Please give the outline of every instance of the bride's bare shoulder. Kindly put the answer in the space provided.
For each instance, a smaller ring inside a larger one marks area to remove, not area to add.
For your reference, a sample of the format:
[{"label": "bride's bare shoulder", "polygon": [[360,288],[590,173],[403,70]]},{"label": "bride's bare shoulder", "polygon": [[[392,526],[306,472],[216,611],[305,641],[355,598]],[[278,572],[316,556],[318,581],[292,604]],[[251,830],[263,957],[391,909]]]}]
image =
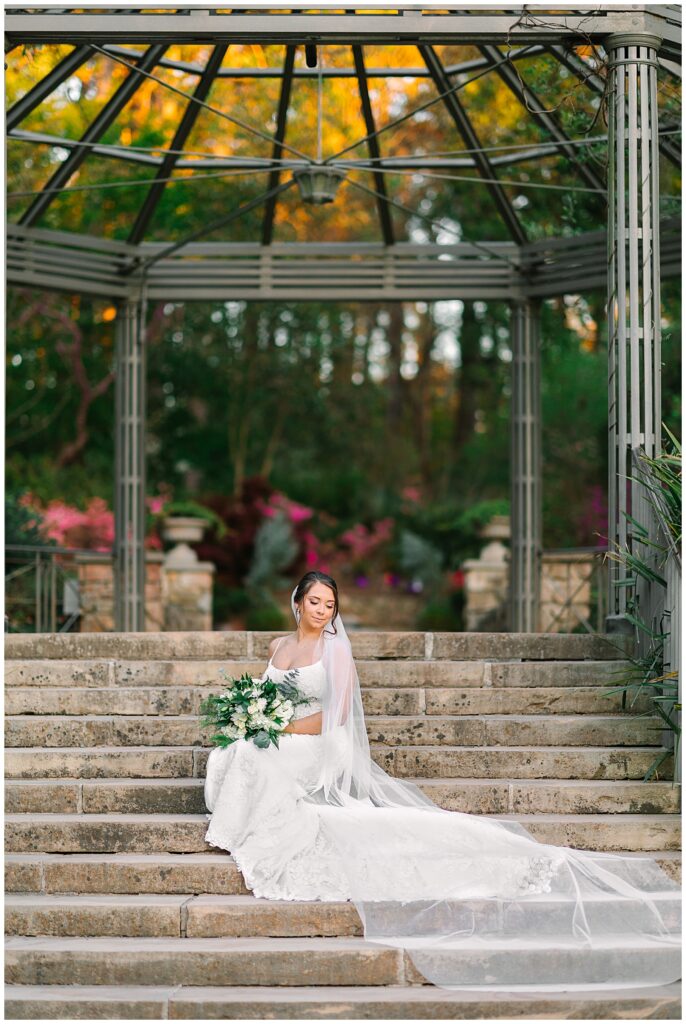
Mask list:
[{"label": "bride's bare shoulder", "polygon": [[286,645],[289,637],[293,634],[285,634],[287,635],[274,637],[269,644],[268,651],[268,655],[270,659],[272,658],[277,648],[277,647]]}]

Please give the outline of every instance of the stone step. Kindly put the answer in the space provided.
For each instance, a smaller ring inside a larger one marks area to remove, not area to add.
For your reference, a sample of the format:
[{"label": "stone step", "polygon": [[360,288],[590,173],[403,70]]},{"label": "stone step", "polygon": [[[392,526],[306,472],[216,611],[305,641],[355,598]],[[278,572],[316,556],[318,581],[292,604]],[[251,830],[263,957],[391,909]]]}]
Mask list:
[{"label": "stone step", "polygon": [[[362,924],[353,902],[340,902],[257,899],[253,896],[129,894],[102,894],[8,894],[5,898],[5,935],[77,937],[82,936],[165,937],[195,938],[248,937],[301,938],[363,936]],[[585,913],[591,925],[596,921],[607,921],[608,914],[619,913],[619,927],[626,932],[634,907],[642,908],[641,901],[624,900],[618,913],[616,903],[599,892],[585,901]],[[666,927],[676,935],[681,931],[681,892],[663,893],[652,897]],[[568,910],[566,904],[553,897],[537,899],[531,930],[544,929]],[[459,907],[482,925],[490,921],[494,912],[492,901],[485,899],[459,900]]]},{"label": "stone step", "polygon": [[[445,746],[371,746],[372,757],[390,774],[406,778],[468,778],[539,778],[642,779],[655,761],[665,750],[660,747],[632,747],[516,746]],[[14,747],[5,750],[5,774],[7,779],[96,778],[171,778],[204,777],[210,749],[206,747],[104,746],[100,747]],[[669,779],[674,768],[671,754],[663,763],[659,771],[658,780]]]},{"label": "stone step", "polygon": [[[436,633],[365,630],[356,630],[349,633],[354,659],[477,660],[522,659],[538,661],[611,660],[624,659],[633,649],[633,639],[625,636],[551,633]],[[64,659],[74,660],[99,658],[123,660],[207,660],[267,659],[270,641],[289,632],[203,631],[180,632],[8,634],[5,638],[5,657],[9,660]]]},{"label": "stone step", "polygon": [[[180,747],[135,746],[127,747],[104,746],[100,747],[57,747],[48,749],[39,747],[9,748],[5,750],[5,778],[35,778],[42,779],[67,777],[78,778],[123,777],[172,778],[204,775],[209,750],[184,746]],[[200,769],[199,756],[204,755]]]},{"label": "stone step", "polygon": [[232,1019],[236,1020],[303,1019],[351,1020],[362,1019],[409,1019],[418,1020],[559,1019],[592,1020],[681,1019],[680,984],[599,991],[529,993],[449,991],[431,986],[401,987],[391,986],[321,987],[207,986],[13,985],[5,986],[5,1011],[7,1019]]},{"label": "stone step", "polygon": [[16,937],[6,939],[5,980],[11,984],[92,984],[166,984],[207,985],[221,978],[223,985],[245,984],[279,986],[306,985],[399,985],[405,983],[404,953],[400,950],[382,947],[358,938],[220,938]]},{"label": "stone step", "polygon": [[[6,941],[5,978],[8,984],[142,984],[154,980],[154,984],[206,985],[220,977],[224,986],[242,984],[280,986],[324,985],[406,985],[425,981],[402,950],[388,948],[353,937],[280,938],[70,937],[34,937],[10,936]],[[620,937],[593,950],[593,958],[603,959],[603,970],[612,970],[616,962],[625,970],[634,962],[644,974],[651,964],[665,961],[665,948],[635,939]],[[541,950],[537,962],[542,983],[553,983],[563,963],[568,968],[588,959],[588,948],[573,944]],[[529,951],[510,941],[489,944],[488,958],[496,970],[501,962],[515,971],[517,958],[529,956]],[[483,946],[471,947],[465,939],[459,960],[466,979],[483,978]]]},{"label": "stone step", "polygon": [[[41,893],[66,894],[70,893],[129,894],[152,893],[198,895],[202,894],[235,895],[249,895],[241,875],[230,854],[220,851],[210,853],[148,854],[10,853],[5,856],[5,888],[8,893]],[[669,876],[679,882],[681,878],[681,853],[677,851],[656,851],[650,855]],[[627,858],[642,857],[644,853],[617,851]]]},{"label": "stone step", "polygon": [[[117,852],[146,853],[166,852],[187,853],[208,851],[212,848],[203,839],[208,825],[206,815],[176,814],[31,814],[9,814],[5,816],[5,840],[7,852],[88,852],[113,853]],[[630,851],[680,850],[680,816],[676,814],[576,814],[523,814],[509,813],[496,815],[498,819],[520,821],[537,840],[547,843],[596,850]]]},{"label": "stone step", "polygon": [[[370,742],[390,745],[548,745],[577,746],[660,745],[663,727],[658,716],[596,715],[540,715],[366,716],[366,726]],[[209,745],[213,728],[200,728],[198,716],[96,715],[66,717],[59,715],[6,717],[5,732],[7,747],[43,746],[47,747],[120,746],[180,746]]]},{"label": "stone step", "polygon": [[[399,746],[395,748],[372,746],[372,756],[391,775],[405,778],[438,777],[447,778],[488,777],[494,779],[505,777],[555,779],[634,779],[641,780],[664,751],[662,747],[643,746],[629,747],[597,746],[473,746]],[[669,779],[674,771],[671,753],[663,762],[659,770],[658,779]],[[199,753],[198,772],[204,774],[207,757],[204,751]],[[11,757],[12,751],[7,751],[6,758]]]},{"label": "stone step", "polygon": [[663,725],[658,717],[634,717],[622,715],[587,716],[555,715],[511,715],[467,716],[434,716],[433,717],[403,716],[388,717],[367,716],[366,723],[370,742],[397,745],[520,745],[524,744],[574,746],[660,745]]},{"label": "stone step", "polygon": [[[355,659],[362,688],[510,688],[547,688],[563,690],[575,687],[614,688],[632,664],[626,660],[536,661],[366,660]],[[267,659],[231,660],[116,660],[109,659],[53,660],[36,659],[7,660],[5,668],[5,683],[8,691],[14,688],[65,688],[74,689],[115,687],[119,689],[190,687],[210,692],[214,687],[223,686],[227,679],[247,673],[260,677],[267,666]]]},{"label": "stone step", "polygon": [[[604,714],[622,712],[621,693],[612,693],[599,686],[564,688],[560,687],[406,688],[361,688],[365,715],[425,715],[582,714]],[[200,704],[215,687],[186,686],[91,687],[5,687],[5,716],[112,715],[161,716],[200,715]],[[643,696],[628,704],[625,714],[643,714],[653,708],[650,698]]]},{"label": "stone step", "polygon": [[[678,813],[680,809],[680,786],[672,782],[615,781],[597,780],[454,779],[415,779],[422,790],[442,808],[469,813],[534,812],[565,813]],[[179,778],[174,780],[142,779],[83,781],[76,779],[7,781],[5,785],[5,810],[9,813],[183,813],[203,813],[206,809],[204,799],[204,778]]]},{"label": "stone step", "polygon": [[[209,853],[97,854],[14,853],[5,855],[5,892],[88,893],[119,893],[202,894],[245,895],[249,892],[231,855],[222,851]],[[680,866],[679,855],[663,853],[659,855],[667,864]]]}]

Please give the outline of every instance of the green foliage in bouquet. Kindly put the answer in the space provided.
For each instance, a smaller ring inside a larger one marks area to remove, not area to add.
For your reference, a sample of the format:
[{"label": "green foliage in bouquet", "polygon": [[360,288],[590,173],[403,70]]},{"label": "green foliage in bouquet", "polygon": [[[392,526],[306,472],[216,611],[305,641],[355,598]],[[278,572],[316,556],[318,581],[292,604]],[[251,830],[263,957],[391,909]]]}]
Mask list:
[{"label": "green foliage in bouquet", "polygon": [[304,697],[295,684],[298,674],[296,669],[286,673],[282,682],[275,682],[268,677],[263,680],[255,679],[245,672],[241,677],[228,680],[227,688],[220,695],[210,694],[201,704],[201,727],[213,726],[218,730],[210,739],[215,745],[225,748],[239,739],[251,739],[258,748],[265,749],[271,744],[278,748],[280,735],[292,719],[296,707],[311,702],[311,698]]}]

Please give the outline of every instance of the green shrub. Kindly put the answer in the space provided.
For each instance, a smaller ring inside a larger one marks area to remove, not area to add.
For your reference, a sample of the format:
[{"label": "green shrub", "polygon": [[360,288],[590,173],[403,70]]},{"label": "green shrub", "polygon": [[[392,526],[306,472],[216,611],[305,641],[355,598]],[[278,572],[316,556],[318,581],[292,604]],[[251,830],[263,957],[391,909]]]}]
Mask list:
[{"label": "green shrub", "polygon": [[432,599],[426,603],[417,616],[417,629],[433,631],[462,631],[463,625],[464,591],[457,591],[450,595]]},{"label": "green shrub", "polygon": [[25,545],[54,546],[54,541],[44,539],[37,526],[30,523],[36,519],[35,513],[19,503],[20,493],[7,491],[5,497],[5,544],[10,545]]},{"label": "green shrub", "polygon": [[286,620],[279,608],[275,605],[266,604],[249,610],[246,616],[246,629],[257,631],[268,631],[281,630],[286,628]]},{"label": "green shrub", "polygon": [[215,582],[213,593],[213,616],[214,624],[221,624],[227,620],[246,612],[250,606],[249,596],[243,588],[227,586],[219,582]]}]

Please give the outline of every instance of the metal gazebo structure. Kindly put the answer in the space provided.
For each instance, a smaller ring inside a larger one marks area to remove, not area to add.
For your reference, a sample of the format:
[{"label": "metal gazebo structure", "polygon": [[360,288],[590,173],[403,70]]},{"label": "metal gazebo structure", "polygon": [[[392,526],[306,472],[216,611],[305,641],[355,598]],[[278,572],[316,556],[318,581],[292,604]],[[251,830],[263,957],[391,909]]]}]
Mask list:
[{"label": "metal gazebo structure", "polygon": [[[5,13],[8,52],[23,44],[69,45],[74,48],[14,103],[7,113],[8,138],[30,146],[61,147],[64,158],[15,223],[8,223],[8,282],[106,297],[116,301],[116,528],[115,557],[116,629],[123,631],[144,629],[144,595],[146,304],[155,300],[504,300],[511,305],[512,389],[511,420],[511,629],[535,631],[539,598],[542,519],[539,310],[541,300],[608,284],[609,544],[631,545],[625,512],[647,511],[637,483],[625,485],[638,446],[651,456],[661,450],[661,277],[680,273],[679,219],[660,220],[659,159],[680,164],[679,124],[659,124],[658,73],[680,83],[680,12],[676,6],[589,7],[569,9],[412,9],[367,13],[361,4],[336,13],[213,8],[161,10],[15,9]],[[504,226],[505,241],[422,242],[398,239],[390,211],[403,208],[388,191],[389,172],[457,172],[470,172],[480,180]],[[154,171],[127,239],[90,236],[44,225],[52,203],[86,161],[97,157]],[[607,196],[607,223],[596,230],[530,240],[500,169],[553,156],[564,158],[584,190]],[[370,82],[386,77],[425,78],[437,90],[435,97],[464,149],[457,155],[384,156]],[[294,148],[287,139],[288,111],[298,80],[348,75],[357,85],[367,156],[321,156],[321,134],[317,157]],[[332,200],[338,183],[352,171],[366,171],[370,185],[355,184],[373,198],[381,234],[378,242],[279,242],[274,239],[275,209],[285,191],[298,186],[305,202]],[[204,227],[169,242],[145,238],[167,183],[187,170],[237,171],[267,174],[267,187],[260,195]],[[607,175],[583,153],[520,73],[521,61],[542,54],[552,58],[607,109]],[[127,74],[79,140],[28,130],[25,122],[41,103],[97,54],[126,67]],[[134,145],[105,145],[102,138],[144,81],[153,79],[187,99],[171,146],[152,153]],[[496,75],[544,140],[496,155],[475,128],[461,90],[471,75]],[[227,79],[278,79],[280,92],[272,132],[257,130],[232,111],[217,111],[208,100],[214,83]],[[207,108],[270,144],[272,155],[205,157],[183,152],[199,113]],[[264,213],[261,237],[250,242],[208,241],[205,236],[258,208]],[[246,44],[282,47],[282,63],[265,68],[235,66],[231,47]],[[369,67],[366,49],[392,46],[413,49],[412,66]],[[350,47],[350,66],[317,66],[317,53],[327,46]],[[612,617],[626,612],[626,591],[616,585],[619,568],[611,568],[608,607]],[[205,64],[175,59],[167,51],[184,43],[208,48]],[[196,77],[194,93],[184,93],[158,76],[173,69]],[[469,48],[470,58],[449,66],[438,51],[445,46]],[[587,56],[589,51],[605,55],[602,68]],[[307,67],[295,59],[306,48]]]}]

